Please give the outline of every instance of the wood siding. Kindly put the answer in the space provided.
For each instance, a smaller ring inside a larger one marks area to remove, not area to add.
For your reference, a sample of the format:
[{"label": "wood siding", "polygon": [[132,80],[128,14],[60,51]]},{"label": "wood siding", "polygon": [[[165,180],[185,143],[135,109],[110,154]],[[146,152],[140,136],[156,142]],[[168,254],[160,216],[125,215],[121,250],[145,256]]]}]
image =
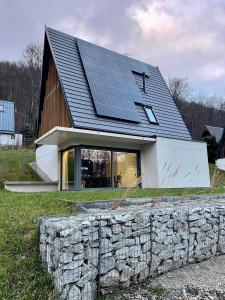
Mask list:
[{"label": "wood siding", "polygon": [[44,95],[43,106],[41,112],[39,123],[38,137],[42,136],[42,135],[50,130],[56,126],[72,127],[71,121],[65,101],[59,80],[54,62],[52,57],[50,54],[49,60],[48,71],[48,75],[45,84],[45,91]]}]

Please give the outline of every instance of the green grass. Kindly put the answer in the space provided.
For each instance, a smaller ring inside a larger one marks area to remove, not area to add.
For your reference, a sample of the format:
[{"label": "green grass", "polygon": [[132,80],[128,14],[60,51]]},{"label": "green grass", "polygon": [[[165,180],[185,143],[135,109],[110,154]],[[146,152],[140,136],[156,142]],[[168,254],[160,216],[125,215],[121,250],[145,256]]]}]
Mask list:
[{"label": "green grass", "polygon": [[29,165],[29,163],[34,161],[35,159],[35,154],[33,150],[22,149],[16,150],[18,149],[8,149],[0,148],[0,185],[2,188],[4,180],[5,181],[15,181],[19,180],[24,181],[29,180],[33,181],[34,180],[40,180],[39,176],[35,173]]},{"label": "green grass", "polygon": [[[40,216],[47,215],[70,214],[75,213],[72,208],[70,201],[89,201],[109,199],[120,199],[125,197],[144,197],[168,195],[180,195],[210,193],[221,193],[225,191],[222,187],[210,189],[140,189],[127,192],[123,190],[103,190],[75,192],[35,193],[24,194],[8,192],[0,189],[0,299],[15,300],[13,299],[32,300],[45,300],[54,299],[53,285],[50,277],[42,267],[39,257],[38,246],[38,237],[36,220]],[[9,180],[30,180],[38,179],[27,164],[34,160],[34,153],[30,150],[25,151],[9,150],[0,150],[0,181]],[[225,177],[223,173],[224,179],[220,179],[220,186],[225,185]],[[214,173],[213,166],[210,166],[211,172]]]}]

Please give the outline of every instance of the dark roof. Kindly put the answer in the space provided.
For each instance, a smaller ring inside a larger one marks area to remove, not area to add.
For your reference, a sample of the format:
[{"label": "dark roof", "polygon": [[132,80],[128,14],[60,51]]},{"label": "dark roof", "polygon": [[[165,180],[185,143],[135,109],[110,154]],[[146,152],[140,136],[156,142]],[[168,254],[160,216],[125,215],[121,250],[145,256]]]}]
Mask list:
[{"label": "dark roof", "polygon": [[[8,101],[0,100],[0,132],[6,132],[6,133],[15,131],[15,123],[14,106],[14,102]],[[2,109],[3,106],[3,111]]]},{"label": "dark roof", "polygon": [[[78,43],[87,43],[74,37],[50,28],[46,28],[45,45],[45,52],[49,45],[53,56],[65,98],[74,127],[78,128],[98,130],[119,133],[148,137],[155,136],[191,140],[190,135],[178,110],[174,102],[163,78],[158,68],[103,48],[89,43],[88,44],[97,51],[100,57],[106,54],[115,56],[122,64],[127,63],[130,67],[130,75],[134,77],[136,83],[139,87],[139,91],[142,98],[142,102],[153,108],[159,125],[150,124],[142,104],[138,103],[133,104],[139,119],[133,122],[121,118],[109,117],[99,113],[96,103],[96,95],[90,82],[90,78],[91,74],[88,74],[85,58],[80,52],[78,47]],[[142,91],[143,77],[137,72],[137,68],[148,75],[145,85],[146,93]],[[112,95],[110,91],[105,88],[102,92],[106,100],[108,105]],[[45,72],[45,53],[44,55],[43,72]],[[41,96],[43,93],[43,88],[44,80],[42,80]],[[107,68],[111,69],[110,64]],[[42,79],[44,77],[42,72]]]},{"label": "dark roof", "polygon": [[218,142],[219,142],[222,136],[223,132],[224,129],[220,127],[216,127],[207,125],[205,126],[207,130],[210,134],[210,135],[215,137],[217,143]]}]

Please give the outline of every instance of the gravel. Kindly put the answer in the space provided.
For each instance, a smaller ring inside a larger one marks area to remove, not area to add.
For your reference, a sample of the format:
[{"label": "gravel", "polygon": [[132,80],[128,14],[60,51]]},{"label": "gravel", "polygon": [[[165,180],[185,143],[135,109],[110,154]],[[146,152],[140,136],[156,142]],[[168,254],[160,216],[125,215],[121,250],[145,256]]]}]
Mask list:
[{"label": "gravel", "polygon": [[185,300],[225,300],[225,255],[221,256],[218,256],[197,264],[192,264],[162,275],[141,286],[119,291],[115,294],[105,299],[120,300]]}]

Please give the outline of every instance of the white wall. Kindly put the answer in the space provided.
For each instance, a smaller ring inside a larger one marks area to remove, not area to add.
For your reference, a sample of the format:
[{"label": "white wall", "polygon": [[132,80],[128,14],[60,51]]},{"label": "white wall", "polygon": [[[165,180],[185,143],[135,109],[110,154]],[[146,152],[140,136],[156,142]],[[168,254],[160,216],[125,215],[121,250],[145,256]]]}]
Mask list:
[{"label": "white wall", "polygon": [[157,138],[155,145],[155,149],[149,144],[149,150],[143,149],[142,154],[143,155],[142,160],[143,183],[143,187],[179,188],[188,187],[209,187],[210,185],[207,152],[207,148],[205,143],[162,138]]},{"label": "white wall", "polygon": [[218,169],[225,170],[225,158],[221,158],[223,159],[217,159],[216,161],[216,165]]},{"label": "white wall", "polygon": [[36,163],[39,168],[53,181],[57,181],[58,179],[58,147],[53,145],[45,145],[38,147],[36,150]]},{"label": "white wall", "polygon": [[22,146],[22,139],[23,135],[21,134],[14,134],[16,135],[10,134],[2,134],[4,133],[0,134],[0,145],[3,146]]}]

